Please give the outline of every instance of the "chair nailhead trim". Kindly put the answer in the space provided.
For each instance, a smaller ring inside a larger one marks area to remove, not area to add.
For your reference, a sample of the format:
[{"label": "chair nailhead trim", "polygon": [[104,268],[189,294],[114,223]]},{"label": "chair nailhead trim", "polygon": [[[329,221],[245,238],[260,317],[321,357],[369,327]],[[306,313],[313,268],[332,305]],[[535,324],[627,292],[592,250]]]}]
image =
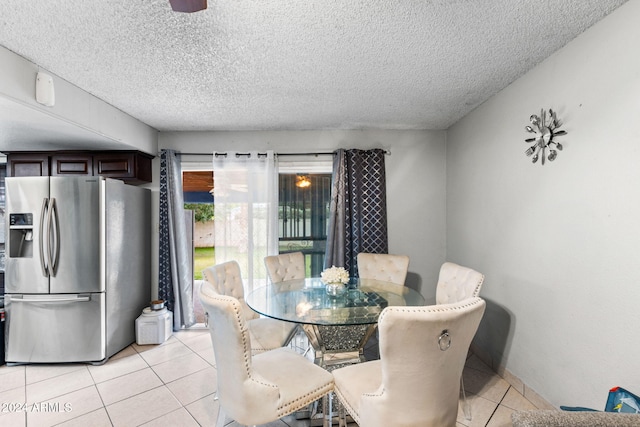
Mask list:
[{"label": "chair nailhead trim", "polygon": [[301,396],[294,400],[286,403],[282,405],[277,408],[278,414],[281,417],[289,414],[312,403],[321,397],[334,390],[334,383],[329,383],[331,384],[326,384],[313,390],[302,396]]},{"label": "chair nailhead trim", "polygon": [[346,410],[352,417],[356,423],[356,424],[360,425],[361,423],[361,419],[360,421],[359,415],[351,405],[349,405],[345,398],[340,391],[341,390],[337,388],[334,390],[338,397],[340,402],[344,407]]},{"label": "chair nailhead trim", "polygon": [[481,276],[474,290],[473,295],[475,297],[477,297],[479,295],[480,289],[483,283],[484,279],[484,275],[481,275]]},{"label": "chair nailhead trim", "polygon": [[466,303],[462,305],[458,303],[447,304],[445,308],[443,304],[427,306],[417,306],[413,307],[397,306],[390,306],[384,309],[380,315],[378,319],[378,325],[383,318],[384,318],[386,314],[392,311],[401,312],[419,313],[420,312],[444,312],[458,310],[462,308],[473,306],[480,303],[483,299],[474,299],[480,297],[474,297],[473,302]]},{"label": "chair nailhead trim", "polygon": [[[244,359],[244,364],[248,377],[251,378],[251,374],[250,363],[251,353],[250,348],[248,351],[248,343],[247,339],[248,333],[241,311],[241,307],[237,301],[231,301],[233,307],[234,313],[237,319],[239,324],[243,325],[244,327],[242,335]],[[209,297],[213,299],[218,301],[227,302],[230,297],[223,298],[214,296]]]}]

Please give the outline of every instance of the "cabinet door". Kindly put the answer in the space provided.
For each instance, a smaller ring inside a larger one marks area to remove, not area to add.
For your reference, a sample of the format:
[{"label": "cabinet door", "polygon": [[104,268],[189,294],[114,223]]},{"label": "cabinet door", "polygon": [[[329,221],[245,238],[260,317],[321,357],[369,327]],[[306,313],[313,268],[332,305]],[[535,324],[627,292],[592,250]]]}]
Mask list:
[{"label": "cabinet door", "polygon": [[80,176],[93,176],[93,157],[89,154],[56,154],[51,157],[51,176],[67,176],[71,175]]},{"label": "cabinet door", "polygon": [[120,179],[132,183],[152,182],[151,165],[151,157],[138,153],[105,153],[103,154],[95,154],[93,157],[95,175],[105,176],[106,177]]},{"label": "cabinet door", "polygon": [[20,153],[18,154],[9,154],[7,157],[7,176],[19,177],[22,176],[49,176],[49,156],[44,153],[32,153],[26,154]]}]

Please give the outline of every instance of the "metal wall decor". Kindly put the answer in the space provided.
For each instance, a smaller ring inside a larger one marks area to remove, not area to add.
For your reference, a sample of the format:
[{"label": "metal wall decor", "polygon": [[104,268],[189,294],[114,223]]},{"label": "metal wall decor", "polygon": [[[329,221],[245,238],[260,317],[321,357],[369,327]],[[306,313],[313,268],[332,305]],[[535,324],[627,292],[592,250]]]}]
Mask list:
[{"label": "metal wall decor", "polygon": [[527,144],[534,143],[524,152],[528,156],[532,156],[532,162],[535,163],[540,159],[543,166],[545,163],[545,159],[552,161],[556,159],[558,151],[562,151],[563,147],[561,143],[555,141],[555,137],[568,134],[563,130],[558,130],[563,123],[556,117],[556,113],[550,108],[547,113],[545,110],[541,110],[540,116],[534,114],[530,116],[531,125],[527,125],[525,128],[527,132],[535,134],[535,137],[524,139]]}]

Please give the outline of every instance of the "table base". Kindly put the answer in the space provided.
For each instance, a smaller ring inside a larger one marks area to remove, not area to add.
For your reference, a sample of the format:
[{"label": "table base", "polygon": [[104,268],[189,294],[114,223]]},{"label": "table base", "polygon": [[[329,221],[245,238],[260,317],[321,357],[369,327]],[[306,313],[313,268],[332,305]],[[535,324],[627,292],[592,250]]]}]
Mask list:
[{"label": "table base", "polygon": [[[314,351],[314,363],[330,371],[351,364],[365,362],[364,347],[376,329],[376,324],[333,326],[302,324],[302,328]],[[308,406],[306,410],[300,411],[296,414],[296,419],[310,419],[310,426],[322,426],[324,421],[324,412],[319,408],[319,404],[317,402]],[[332,391],[329,395],[328,408],[322,408],[332,415],[329,424],[338,425],[338,412],[337,407],[340,403]],[[347,415],[347,422],[353,422],[351,417]]]},{"label": "table base", "polygon": [[376,329],[376,324],[333,326],[303,324],[302,328],[306,335],[315,353],[314,359],[314,363],[326,369],[331,370],[335,369],[335,365],[344,365],[354,363],[358,363],[366,361],[364,354],[364,348],[367,342]]}]

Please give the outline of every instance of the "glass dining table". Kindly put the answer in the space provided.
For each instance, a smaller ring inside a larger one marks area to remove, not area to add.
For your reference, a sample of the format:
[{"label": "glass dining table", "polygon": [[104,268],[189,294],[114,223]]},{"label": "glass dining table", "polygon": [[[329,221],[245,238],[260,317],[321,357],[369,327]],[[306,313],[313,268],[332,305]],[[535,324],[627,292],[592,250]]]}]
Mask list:
[{"label": "glass dining table", "polygon": [[388,306],[419,306],[425,304],[425,299],[421,294],[408,287],[393,283],[370,279],[352,278],[343,294],[336,296],[328,295],[324,285],[319,278],[307,278],[267,284],[251,291],[245,297],[246,304],[256,312],[267,317],[299,324],[306,335],[315,353],[315,363],[330,370],[346,364],[364,361],[364,346],[375,330],[378,318],[382,310]]}]

